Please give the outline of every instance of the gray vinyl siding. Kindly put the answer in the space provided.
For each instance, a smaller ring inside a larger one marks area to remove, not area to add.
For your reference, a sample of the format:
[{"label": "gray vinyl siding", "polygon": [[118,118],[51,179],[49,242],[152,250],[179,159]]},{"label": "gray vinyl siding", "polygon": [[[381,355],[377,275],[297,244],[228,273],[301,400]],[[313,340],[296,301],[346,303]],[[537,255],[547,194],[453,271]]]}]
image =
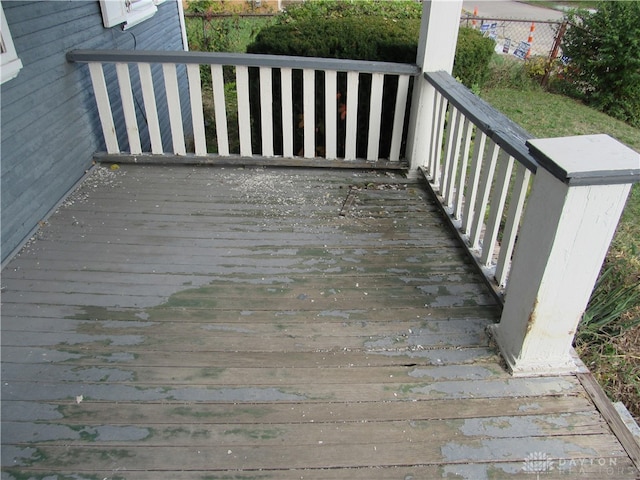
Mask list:
[{"label": "gray vinyl siding", "polygon": [[[158,6],[158,12],[150,19],[126,31],[120,27],[104,28],[98,0],[92,1],[39,1],[29,2],[7,1],[2,3],[17,53],[24,66],[18,76],[0,86],[1,150],[1,244],[2,262],[31,234],[38,224],[77,182],[91,165],[94,152],[106,150],[86,64],[68,63],[65,56],[68,51],[76,49],[161,50],[183,50],[177,2],[169,0]],[[114,118],[121,148],[126,151],[128,145],[119,98],[114,89],[116,81],[114,67],[108,66],[105,72],[114,107]],[[168,114],[164,102],[162,70],[157,66],[153,70],[163,132],[169,131]],[[136,68],[132,66],[134,91],[143,146],[149,142]],[[180,66],[181,99],[185,100],[188,96],[184,67]],[[189,105],[183,100],[183,116],[186,120],[185,131],[191,131]],[[171,144],[163,147],[171,152]]]}]

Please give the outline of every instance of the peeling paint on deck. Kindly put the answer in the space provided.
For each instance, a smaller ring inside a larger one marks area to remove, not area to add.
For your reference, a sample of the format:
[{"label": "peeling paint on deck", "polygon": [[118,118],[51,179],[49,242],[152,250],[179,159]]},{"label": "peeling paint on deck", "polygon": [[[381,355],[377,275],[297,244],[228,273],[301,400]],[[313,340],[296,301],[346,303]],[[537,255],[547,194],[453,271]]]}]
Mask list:
[{"label": "peeling paint on deck", "polygon": [[[371,172],[179,168],[123,166],[107,189],[96,185],[58,212],[34,242],[3,272],[2,399],[3,479],[139,478],[143,480],[183,480],[187,478],[365,479],[380,478],[489,478],[522,474],[526,458],[535,448],[556,458],[615,458],[626,470],[631,464],[574,377],[512,378],[502,368],[483,331],[499,317],[494,300],[420,186],[398,177]],[[358,192],[344,216],[338,215],[351,186]],[[620,478],[634,478],[635,471],[625,470]]]}]

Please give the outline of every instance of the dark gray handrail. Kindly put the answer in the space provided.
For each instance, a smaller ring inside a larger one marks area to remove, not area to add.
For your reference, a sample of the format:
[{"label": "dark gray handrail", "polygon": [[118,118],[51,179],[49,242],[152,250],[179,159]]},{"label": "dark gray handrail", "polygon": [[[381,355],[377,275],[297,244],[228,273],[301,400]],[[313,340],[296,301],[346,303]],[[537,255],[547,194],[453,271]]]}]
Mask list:
[{"label": "dark gray handrail", "polygon": [[539,164],[531,154],[526,143],[529,139],[535,138],[520,126],[477,96],[447,73],[443,71],[427,72],[423,75],[443,96],[469,119],[496,144],[533,173],[536,172]]},{"label": "dark gray handrail", "polygon": [[417,65],[399,63],[308,57],[254,54],[206,52],[162,51],[85,50],[74,50],[67,53],[67,60],[71,62],[87,63],[91,62],[114,63],[160,63],[233,65],[238,66],[283,68],[347,71],[355,71],[363,73],[380,73],[402,75],[418,75],[421,71]]}]

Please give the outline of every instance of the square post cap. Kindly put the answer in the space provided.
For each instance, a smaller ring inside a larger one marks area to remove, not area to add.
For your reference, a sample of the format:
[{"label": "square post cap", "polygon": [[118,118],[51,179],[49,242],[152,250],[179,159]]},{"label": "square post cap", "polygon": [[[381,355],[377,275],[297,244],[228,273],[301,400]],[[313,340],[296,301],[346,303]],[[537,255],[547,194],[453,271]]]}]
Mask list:
[{"label": "square post cap", "polygon": [[573,186],[596,185],[629,184],[640,182],[640,154],[606,134],[578,136],[541,139],[531,139],[526,142],[532,155],[536,158],[539,164],[562,182]]}]

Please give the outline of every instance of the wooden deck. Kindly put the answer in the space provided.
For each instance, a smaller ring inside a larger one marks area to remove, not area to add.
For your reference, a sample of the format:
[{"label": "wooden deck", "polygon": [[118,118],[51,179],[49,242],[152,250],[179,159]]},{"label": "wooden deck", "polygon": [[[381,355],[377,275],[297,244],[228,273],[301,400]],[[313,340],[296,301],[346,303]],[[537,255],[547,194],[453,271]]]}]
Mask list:
[{"label": "wooden deck", "polygon": [[639,473],[575,376],[514,378],[505,373],[485,334],[485,327],[500,318],[495,301],[421,187],[393,174],[354,171],[126,166],[117,171],[98,169],[2,272],[2,479],[303,479],[560,478],[638,478]]}]

